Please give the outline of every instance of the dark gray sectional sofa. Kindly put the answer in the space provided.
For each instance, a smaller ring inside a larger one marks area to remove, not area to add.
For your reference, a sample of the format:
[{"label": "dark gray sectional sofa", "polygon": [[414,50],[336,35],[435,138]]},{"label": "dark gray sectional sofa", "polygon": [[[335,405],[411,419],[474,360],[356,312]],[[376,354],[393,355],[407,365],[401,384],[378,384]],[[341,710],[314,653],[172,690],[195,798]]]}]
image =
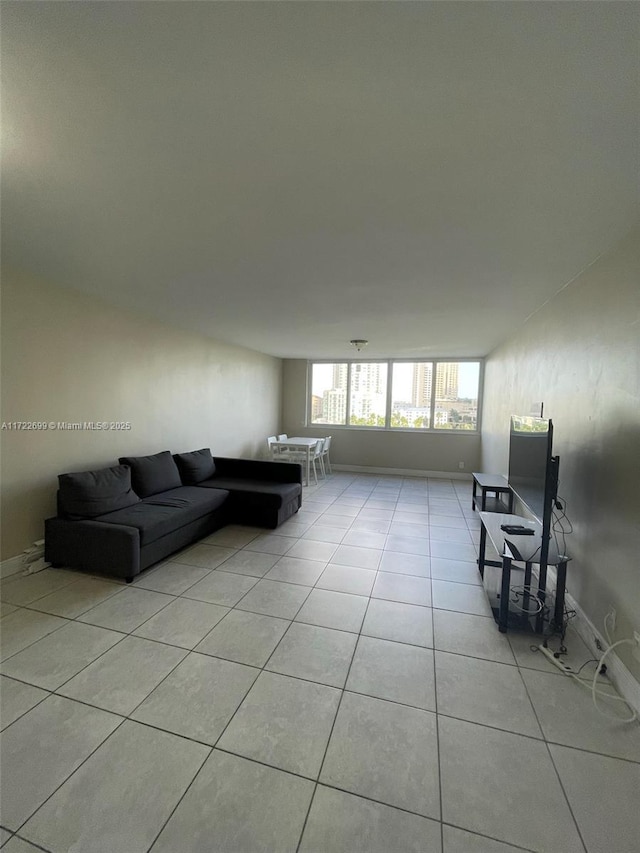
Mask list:
[{"label": "dark gray sectional sofa", "polygon": [[45,520],[45,559],[53,565],[118,576],[130,581],[141,571],[172,553],[230,523],[245,524],[273,529],[297,512],[301,505],[302,479],[301,465],[254,460],[212,457],[209,448],[173,456],[169,451],[143,457],[122,457],[116,467],[59,475],[58,516]]}]

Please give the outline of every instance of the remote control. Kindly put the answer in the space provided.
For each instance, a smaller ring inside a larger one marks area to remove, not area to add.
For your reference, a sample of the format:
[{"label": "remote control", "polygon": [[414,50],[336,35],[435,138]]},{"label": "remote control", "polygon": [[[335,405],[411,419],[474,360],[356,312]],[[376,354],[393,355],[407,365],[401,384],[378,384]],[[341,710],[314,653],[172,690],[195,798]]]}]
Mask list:
[{"label": "remote control", "polygon": [[507,533],[515,535],[534,535],[535,531],[531,528],[526,527],[521,525],[510,525],[501,525],[501,530]]}]

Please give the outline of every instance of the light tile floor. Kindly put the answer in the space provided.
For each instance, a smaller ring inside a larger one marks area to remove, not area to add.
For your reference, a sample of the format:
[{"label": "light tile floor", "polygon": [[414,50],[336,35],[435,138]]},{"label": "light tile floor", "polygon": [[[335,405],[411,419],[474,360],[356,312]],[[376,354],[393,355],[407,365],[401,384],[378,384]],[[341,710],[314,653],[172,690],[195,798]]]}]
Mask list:
[{"label": "light tile floor", "polygon": [[[41,850],[86,853],[276,853],[404,853],[638,853],[640,836],[640,726],[613,724],[596,714],[588,692],[550,666],[524,635],[499,635],[473,563],[480,524],[470,508],[470,486],[460,481],[338,474],[305,491],[300,513],[274,532],[236,526],[223,529],[140,576],[132,586],[57,569],[2,581],[1,741],[2,807],[0,843],[7,853]],[[570,662],[580,664],[590,657],[578,637],[569,631]]]}]

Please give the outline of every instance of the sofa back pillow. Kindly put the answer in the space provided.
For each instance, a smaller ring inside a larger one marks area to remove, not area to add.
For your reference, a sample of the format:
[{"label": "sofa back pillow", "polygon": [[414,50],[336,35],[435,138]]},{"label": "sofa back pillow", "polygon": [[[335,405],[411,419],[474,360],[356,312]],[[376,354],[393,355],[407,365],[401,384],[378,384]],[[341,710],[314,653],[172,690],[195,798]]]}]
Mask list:
[{"label": "sofa back pillow", "polygon": [[210,449],[204,448],[200,450],[174,455],[174,458],[180,472],[183,485],[195,485],[212,477],[215,473],[215,466]]},{"label": "sofa back pillow", "polygon": [[130,466],[133,490],[142,498],[161,492],[180,487],[182,485],[179,471],[169,450],[152,455],[140,457],[121,457],[119,463]]},{"label": "sofa back pillow", "polygon": [[60,512],[67,517],[76,519],[93,518],[110,512],[128,507],[140,501],[139,497],[132,488],[130,469],[125,464],[93,471],[66,473],[58,476],[59,485],[58,504]]}]

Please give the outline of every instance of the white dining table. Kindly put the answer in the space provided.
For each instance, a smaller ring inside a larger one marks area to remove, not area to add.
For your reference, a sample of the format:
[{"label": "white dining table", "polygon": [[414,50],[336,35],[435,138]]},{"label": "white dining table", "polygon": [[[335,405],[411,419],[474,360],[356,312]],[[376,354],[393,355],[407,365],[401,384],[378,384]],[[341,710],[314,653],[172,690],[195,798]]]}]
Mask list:
[{"label": "white dining table", "polygon": [[[317,443],[322,439],[306,437],[288,437],[286,440],[273,442],[271,444],[272,449],[279,453],[282,450],[305,451],[306,459],[306,485],[309,486],[311,454],[315,450]],[[277,456],[273,457],[277,460]]]}]

